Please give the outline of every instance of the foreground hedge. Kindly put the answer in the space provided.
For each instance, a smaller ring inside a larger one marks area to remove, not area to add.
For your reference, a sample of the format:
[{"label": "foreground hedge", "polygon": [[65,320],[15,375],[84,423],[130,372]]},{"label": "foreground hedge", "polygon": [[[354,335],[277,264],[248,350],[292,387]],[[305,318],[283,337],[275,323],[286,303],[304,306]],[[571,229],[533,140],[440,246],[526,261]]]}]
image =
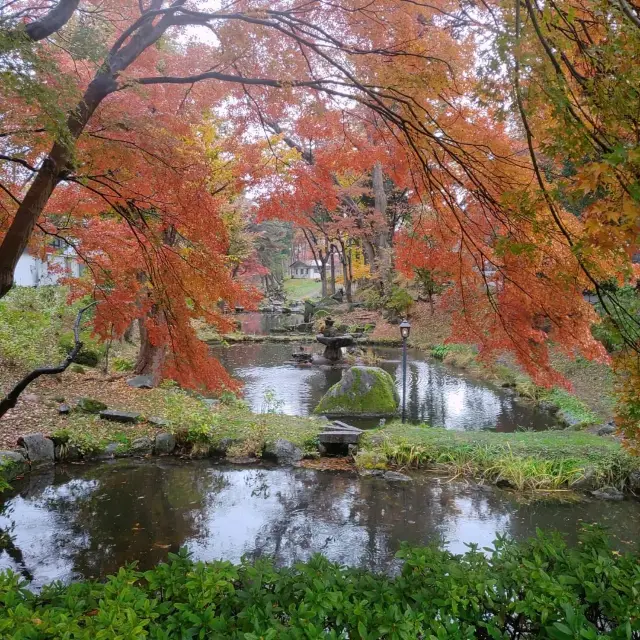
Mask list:
[{"label": "foreground hedge", "polygon": [[0,574],[0,637],[16,640],[54,638],[74,639],[201,638],[273,639],[324,638],[436,638],[550,638],[555,639],[640,638],[640,555],[620,556],[610,549],[601,531],[584,531],[579,546],[569,549],[558,536],[542,535],[520,545],[500,538],[486,555],[474,547],[461,557],[433,548],[403,550],[399,556],[405,561],[400,575],[394,578],[340,567],[319,556],[292,568],[276,569],[269,560],[235,566],[227,562],[193,563],[185,552],[169,555],[169,562],[144,573],[126,567],[103,583],[85,582],[64,586],[56,583],[35,596],[15,573]]}]

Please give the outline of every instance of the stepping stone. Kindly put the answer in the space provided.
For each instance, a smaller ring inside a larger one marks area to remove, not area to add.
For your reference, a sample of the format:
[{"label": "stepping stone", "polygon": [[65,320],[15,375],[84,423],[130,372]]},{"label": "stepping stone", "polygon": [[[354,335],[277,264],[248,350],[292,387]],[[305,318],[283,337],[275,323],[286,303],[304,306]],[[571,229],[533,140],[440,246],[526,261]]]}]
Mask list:
[{"label": "stepping stone", "polygon": [[318,439],[319,443],[324,445],[329,444],[357,444],[361,436],[361,432],[350,430],[335,430],[333,431],[326,431],[318,435]]},{"label": "stepping stone", "polygon": [[134,377],[127,380],[127,385],[128,385],[134,388],[147,389],[153,388],[153,379],[151,375],[139,375]]},{"label": "stepping stone", "polygon": [[105,420],[122,423],[133,423],[137,422],[140,417],[140,414],[136,412],[132,412],[113,410],[105,410],[100,412],[100,418]]}]

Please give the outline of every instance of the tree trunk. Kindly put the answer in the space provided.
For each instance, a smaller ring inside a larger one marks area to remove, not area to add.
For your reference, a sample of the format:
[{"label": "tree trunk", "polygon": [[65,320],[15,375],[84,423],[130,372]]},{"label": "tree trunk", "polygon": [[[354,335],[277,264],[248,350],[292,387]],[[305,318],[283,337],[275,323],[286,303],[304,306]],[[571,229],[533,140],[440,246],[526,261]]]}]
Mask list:
[{"label": "tree trunk", "polygon": [[369,265],[372,276],[377,272],[378,268],[375,249],[372,243],[368,239],[363,237],[362,240],[363,250],[365,261],[365,263]]},{"label": "tree trunk", "polygon": [[133,334],[135,327],[135,320],[133,320],[126,329],[123,334],[123,340],[128,343],[132,343],[133,341]]},{"label": "tree trunk", "polygon": [[[384,292],[389,288],[392,278],[392,267],[393,261],[391,257],[392,252],[388,242],[387,230],[378,234],[377,240],[378,252],[378,276],[380,288]],[[384,187],[384,177],[381,164],[378,161],[374,166],[372,174],[372,184],[374,196],[374,205],[376,210],[386,219],[387,215],[388,199]]]},{"label": "tree trunk", "polygon": [[330,272],[331,276],[330,281],[330,295],[335,295],[336,291],[336,281],[334,253],[333,250],[330,253]]},{"label": "tree trunk", "polygon": [[344,284],[344,289],[345,293],[346,301],[350,303],[353,302],[352,295],[352,283],[349,271],[349,265],[347,256],[343,253],[342,267]]},{"label": "tree trunk", "polygon": [[161,379],[162,374],[162,370],[166,356],[166,345],[155,345],[151,342],[147,325],[147,318],[154,318],[157,314],[157,310],[153,309],[148,316],[139,319],[140,347],[137,360],[134,371],[138,375],[151,375],[154,386],[158,385]]},{"label": "tree trunk", "polygon": [[326,264],[323,260],[322,267],[320,271],[321,283],[321,294],[322,298],[327,297],[328,293],[327,280],[327,276],[325,266]]},{"label": "tree trunk", "polygon": [[[150,20],[143,22],[127,41],[119,42],[106,57],[97,74],[89,84],[81,100],[73,111],[67,115],[67,135],[54,143],[49,154],[38,171],[16,213],[0,247],[0,298],[4,297],[13,284],[13,274],[18,261],[28,243],[35,225],[57,184],[70,169],[77,141],[98,106],[107,95],[118,89],[117,77],[150,46],[156,42],[173,23],[173,15],[167,13],[156,22]],[[152,0],[148,10],[159,10],[163,0]],[[56,15],[64,14],[71,3],[65,2]]]},{"label": "tree trunk", "polygon": [[20,205],[0,246],[0,298],[4,297],[13,285],[13,275],[18,261],[27,246],[35,225],[58,183],[70,166],[73,156],[75,144],[93,113],[103,98],[116,88],[115,82],[110,76],[99,74],[91,83],[84,94],[83,99],[69,116],[67,122],[69,133],[69,140],[62,142],[55,142],[48,156],[43,163]]}]

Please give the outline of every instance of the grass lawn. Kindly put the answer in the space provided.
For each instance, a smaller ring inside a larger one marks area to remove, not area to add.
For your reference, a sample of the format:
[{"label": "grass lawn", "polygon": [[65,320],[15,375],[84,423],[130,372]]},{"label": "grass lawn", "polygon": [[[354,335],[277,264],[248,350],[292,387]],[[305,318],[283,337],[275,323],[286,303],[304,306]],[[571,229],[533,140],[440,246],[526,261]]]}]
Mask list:
[{"label": "grass lawn", "polygon": [[609,486],[623,487],[633,471],[640,470],[640,460],[630,455],[617,440],[579,431],[520,432],[512,433],[474,432],[459,432],[425,426],[409,425],[393,422],[384,427],[366,433],[363,450],[356,461],[362,466],[371,468],[382,467],[388,464],[409,467],[435,466],[444,468],[455,475],[477,477],[490,482],[502,481],[516,488],[549,490],[569,487],[590,488]]},{"label": "grass lawn", "polygon": [[284,289],[289,300],[297,301],[307,298],[317,298],[321,296],[321,283],[313,280],[300,278],[301,279],[288,279],[284,281]]}]

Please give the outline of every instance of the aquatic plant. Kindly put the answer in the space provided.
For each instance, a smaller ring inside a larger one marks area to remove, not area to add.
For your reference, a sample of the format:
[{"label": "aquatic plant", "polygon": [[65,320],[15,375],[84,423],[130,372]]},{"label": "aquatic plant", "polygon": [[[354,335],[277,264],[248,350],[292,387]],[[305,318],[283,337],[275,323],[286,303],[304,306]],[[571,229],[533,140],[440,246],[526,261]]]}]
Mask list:
[{"label": "aquatic plant", "polygon": [[624,488],[632,471],[640,470],[640,462],[619,444],[591,434],[564,431],[503,433],[479,432],[453,432],[443,429],[392,422],[381,429],[368,432],[365,437],[364,450],[382,453],[391,465],[416,468],[432,465],[440,468],[454,476],[475,477],[486,482],[499,483],[521,490],[549,490],[572,487],[594,488],[608,486]]}]

